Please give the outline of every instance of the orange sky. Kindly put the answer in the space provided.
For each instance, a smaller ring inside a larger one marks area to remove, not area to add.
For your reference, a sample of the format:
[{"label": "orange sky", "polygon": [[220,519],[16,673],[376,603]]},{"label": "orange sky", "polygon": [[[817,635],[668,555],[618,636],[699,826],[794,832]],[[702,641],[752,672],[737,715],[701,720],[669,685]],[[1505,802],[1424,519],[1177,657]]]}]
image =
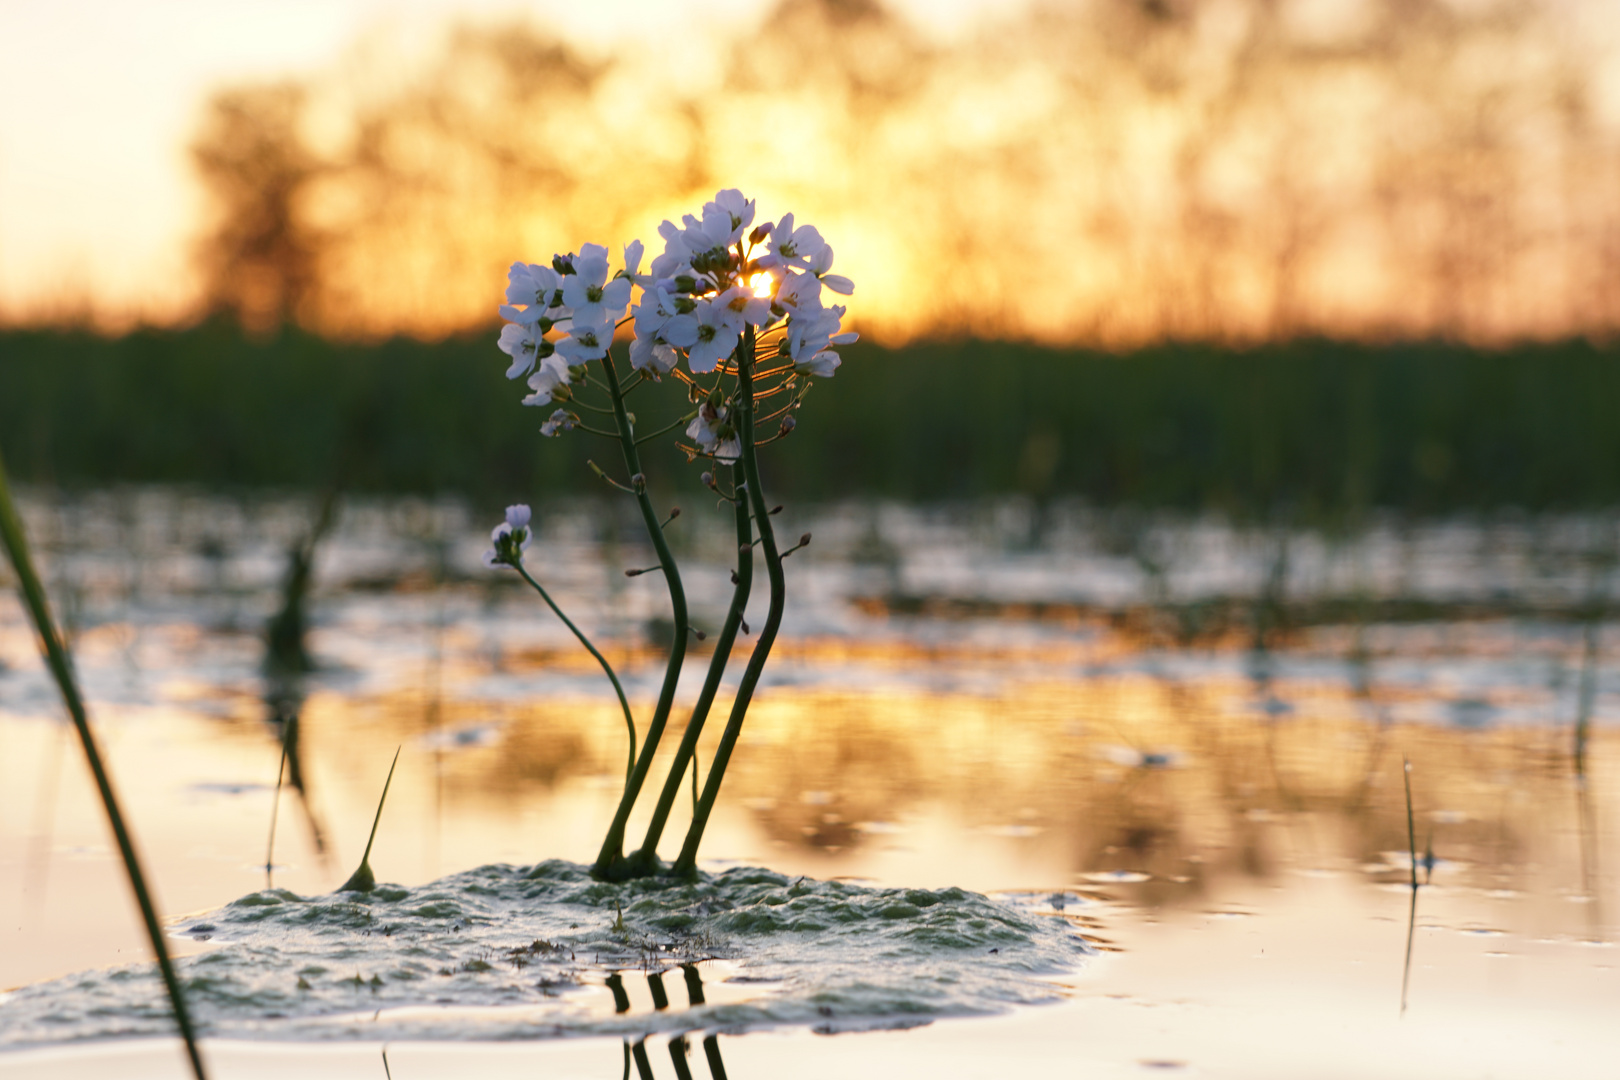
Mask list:
[{"label": "orange sky", "polygon": [[[27,320],[90,309],[112,324],[142,318],[162,321],[184,313],[196,296],[188,248],[200,225],[201,210],[185,149],[206,94],[221,85],[288,74],[307,75],[329,67],[366,35],[385,28],[406,51],[454,19],[504,21],[523,15],[557,30],[583,50],[637,38],[701,51],[700,27],[725,28],[762,16],[767,0],[592,0],[590,4],[507,0],[229,0],[0,0],[0,321]],[[1001,12],[1023,6],[1023,0],[904,0],[888,5],[936,36],[959,35],[986,7]]]},{"label": "orange sky", "polygon": [[[886,0],[927,39],[962,44],[965,67],[932,70],[933,82],[854,135],[814,126],[865,124],[847,100],[788,79],[791,93],[742,104],[725,99],[705,104],[718,121],[767,108],[787,124],[711,158],[720,175],[758,195],[767,217],[791,209],[822,227],[839,251],[839,268],[860,283],[851,317],[890,341],[950,326],[971,309],[979,333],[1115,343],[1164,336],[1250,337],[1294,333],[1552,335],[1620,327],[1620,305],[1601,296],[1611,274],[1608,236],[1620,252],[1620,209],[1604,169],[1620,168],[1620,24],[1610,0],[1548,0],[1529,10],[1561,15],[1504,52],[1478,33],[1479,56],[1438,55],[1445,80],[1426,83],[1422,55],[1381,91],[1334,53],[1378,0],[1279,0],[1293,67],[1273,99],[1246,99],[1247,118],[1232,124],[1219,96],[1246,72],[1240,0],[1164,0],[1190,30],[1161,21],[1139,50],[1120,11],[1143,13],[1125,0],[1046,0],[1066,17],[1002,35],[1039,0]],[[186,151],[211,91],[285,75],[316,84],[380,48],[403,72],[441,47],[451,21],[505,26],[516,16],[564,36],[580,53],[656,48],[684,83],[712,78],[721,52],[778,0],[235,0],[59,0],[51,4],[0,0],[0,321],[42,322],[91,312],[104,327],[181,318],[195,311],[199,288],[190,253],[208,218]],[[441,264],[420,269],[412,286],[443,308],[430,326],[375,303],[350,319],[362,331],[435,333],[487,317],[505,260],[552,251],[507,251],[509,234],[566,247],[585,239],[620,242],[629,236],[567,236],[457,213],[459,237],[488,233],[463,280],[447,281]],[[1548,91],[1571,56],[1581,57],[1585,134],[1548,145]],[[1496,113],[1478,144],[1412,142],[1381,150],[1430,124],[1467,126],[1471,100]],[[602,114],[656,92],[668,71],[643,78],[635,68]],[[1423,0],[1474,15],[1507,0]],[[639,217],[679,213],[692,193],[671,193]],[[1477,146],[1507,148],[1488,174],[1470,156]],[[978,275],[951,274],[941,289],[940,264],[952,260],[973,262]],[[1456,80],[1473,85],[1476,96],[1447,111]],[[1521,133],[1513,109],[1531,117]]]}]

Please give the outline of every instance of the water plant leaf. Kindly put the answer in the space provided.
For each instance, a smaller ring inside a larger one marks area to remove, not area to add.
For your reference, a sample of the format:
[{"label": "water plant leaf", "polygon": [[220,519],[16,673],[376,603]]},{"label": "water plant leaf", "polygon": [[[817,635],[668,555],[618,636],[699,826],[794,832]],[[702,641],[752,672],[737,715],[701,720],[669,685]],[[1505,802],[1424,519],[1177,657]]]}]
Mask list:
[{"label": "water plant leaf", "polygon": [[369,864],[369,858],[375,838],[383,808],[402,746],[397,748],[380,798],[366,847],[359,865],[349,879],[335,891],[369,893],[377,886],[375,876]]}]

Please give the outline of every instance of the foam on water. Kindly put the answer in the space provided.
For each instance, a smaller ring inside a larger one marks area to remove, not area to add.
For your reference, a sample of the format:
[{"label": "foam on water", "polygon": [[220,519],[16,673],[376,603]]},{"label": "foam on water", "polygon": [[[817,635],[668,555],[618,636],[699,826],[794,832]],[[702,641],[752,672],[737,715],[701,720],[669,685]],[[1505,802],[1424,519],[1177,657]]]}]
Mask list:
[{"label": "foam on water", "polygon": [[[659,878],[616,885],[596,882],[577,864],[551,860],[533,867],[489,865],[414,888],[381,885],[371,894],[340,893],[304,898],[282,889],[257,892],[177,926],[177,934],[215,947],[179,963],[189,1002],[204,1033],[227,1038],[495,1039],[808,1024],[826,1030],[913,1025],[936,1017],[982,1014],[1055,999],[1062,989],[1046,978],[1072,968],[1093,951],[1063,917],[958,889],[893,889],[786,876],[758,868],[732,868],[688,884]],[[171,1033],[174,1027],[152,964],[133,964],[27,986],[0,998],[0,1047]],[[652,997],[650,1009],[630,1005],[631,994]],[[660,1005],[674,996],[685,1008]]]}]

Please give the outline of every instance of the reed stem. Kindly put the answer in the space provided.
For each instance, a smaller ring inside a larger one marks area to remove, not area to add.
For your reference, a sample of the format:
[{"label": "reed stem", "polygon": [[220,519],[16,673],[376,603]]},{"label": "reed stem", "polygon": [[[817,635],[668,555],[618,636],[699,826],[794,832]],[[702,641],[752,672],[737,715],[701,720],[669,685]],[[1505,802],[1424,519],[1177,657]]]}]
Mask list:
[{"label": "reed stem", "polygon": [[117,800],[79,692],[68,653],[52,619],[44,590],[33,566],[22,524],[15,510],[4,466],[0,459],[0,535],[19,580],[20,590],[40,639],[41,650],[74,724],[114,836],[174,1013],[194,1077],[204,1080],[206,1075],[178,977],[166,947],[161,927],[134,845]]},{"label": "reed stem", "polygon": [[670,872],[687,878],[696,874],[696,855],[756,687],[781,623],[785,602],[785,576],[760,478],[754,432],[753,374],[756,340],[753,327],[748,325],[739,354],[737,367],[739,383],[736,399],[741,460],[752,514],[759,536],[755,546],[763,551],[770,590],[767,618],[742,676],[725,730],[716,751],[700,801],[679,856]]},{"label": "reed stem", "polygon": [[663,685],[640,752],[591,872],[604,880],[624,873],[623,841],[630,814],[646,778],[673,705],[690,629],[685,595],[676,563],[648,494],[632,427],[611,352],[603,358],[602,367],[608,384],[625,463],[650,541],[657,555],[670,597],[673,628],[673,636]]},{"label": "reed stem", "polygon": [[[657,868],[657,847],[690,763],[694,796],[694,814],[698,812],[696,746],[717,693],[744,615],[751,588],[753,571],[751,517],[746,498],[736,497],[735,509],[738,556],[735,588],[726,619],[718,636],[705,681],[672,764],[640,850],[630,857],[631,871],[639,876],[653,873]],[[732,484],[736,487],[741,468],[733,466]]]}]

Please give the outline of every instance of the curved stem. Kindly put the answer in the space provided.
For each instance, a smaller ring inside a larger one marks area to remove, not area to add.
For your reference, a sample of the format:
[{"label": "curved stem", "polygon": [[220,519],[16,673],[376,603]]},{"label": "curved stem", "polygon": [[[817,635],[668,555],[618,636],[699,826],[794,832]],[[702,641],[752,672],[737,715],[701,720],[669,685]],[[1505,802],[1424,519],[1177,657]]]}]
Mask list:
[{"label": "curved stem", "polygon": [[532,586],[554,613],[598,662],[612,684],[621,706],[628,729],[629,747],[627,760],[626,783],[630,782],[636,756],[637,736],[631,710],[624,691],[610,664],[579,629],[563,612],[547,592],[520,563],[514,567],[528,584]]},{"label": "curved stem", "polygon": [[757,546],[763,551],[770,588],[768,613],[758,640],[745,668],[728,721],[711,766],[704,790],[680,854],[671,872],[688,877],[696,872],[696,855],[755,689],[780,626],[785,602],[785,581],[781,560],[760,479],[753,427],[752,375],[756,343],[753,328],[748,326],[739,356],[739,390],[736,396],[741,461],[748,489],[747,494],[759,536]]},{"label": "curved stem", "polygon": [[659,437],[686,425],[697,415],[694,411],[679,418],[667,426],[650,434],[637,438],[637,444],[643,443]]},{"label": "curved stem", "polygon": [[625,462],[648,535],[664,574],[671,604],[673,635],[664,682],[640,752],[592,871],[600,879],[620,873],[623,861],[623,840],[629,816],[648,772],[672,707],[687,646],[689,627],[686,599],[676,563],[647,492],[639,459],[634,431],[624,404],[623,395],[611,352],[603,358],[602,369],[608,382]]},{"label": "curved stem", "polygon": [[[717,639],[706,678],[671,766],[640,850],[630,857],[632,873],[649,874],[657,869],[656,849],[669,815],[678,796],[690,761],[693,775],[694,814],[697,810],[696,746],[718,690],[740,625],[751,589],[753,566],[750,517],[746,501],[736,500],[736,524],[738,551],[736,583],[729,611]],[[737,482],[741,468],[733,465],[733,483]]]},{"label": "curved stem", "polygon": [[4,468],[0,461],[0,534],[17,577],[20,590],[40,640],[40,647],[73,722],[111,828],[181,1035],[192,1072],[198,1080],[204,1080],[206,1074],[178,976],[169,956],[165,938],[134,845],[133,837],[126,825],[86,713],[67,650],[52,619],[44,589],[34,569],[22,525],[14,509]]}]

